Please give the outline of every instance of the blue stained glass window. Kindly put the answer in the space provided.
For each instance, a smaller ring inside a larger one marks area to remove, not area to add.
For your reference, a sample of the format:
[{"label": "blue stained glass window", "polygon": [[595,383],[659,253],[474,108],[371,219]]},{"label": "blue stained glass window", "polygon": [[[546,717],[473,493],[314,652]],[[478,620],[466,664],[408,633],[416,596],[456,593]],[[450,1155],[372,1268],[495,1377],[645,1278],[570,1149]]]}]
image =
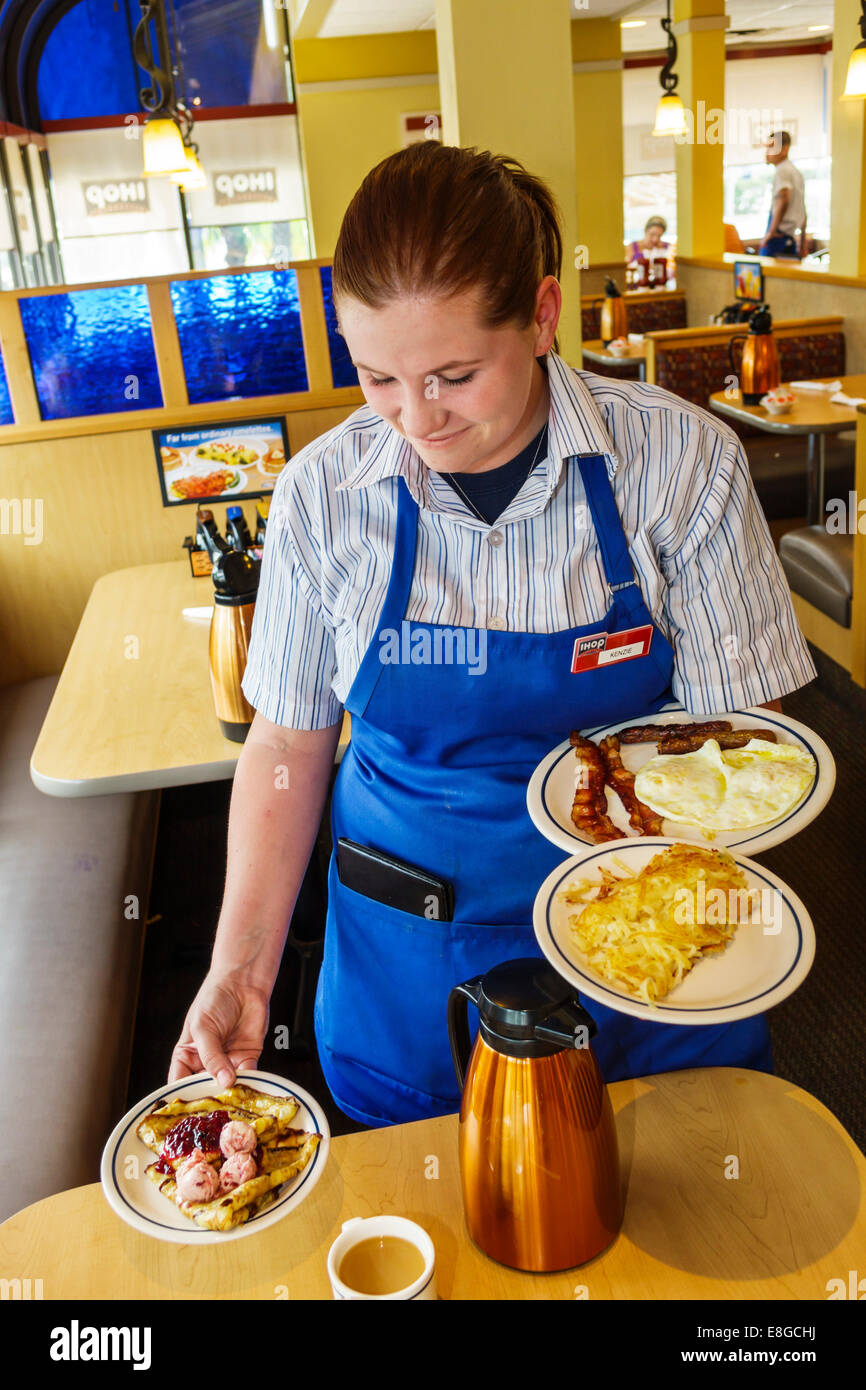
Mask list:
[{"label": "blue stained glass window", "polygon": [[332,266],[321,266],[320,273],[327,328],[333,387],[359,386],[359,379],[344,339],[337,329],[337,316],[333,301]]},{"label": "blue stained glass window", "polygon": [[145,285],[126,285],[20,298],[19,305],[33,370],[42,419],[46,420],[162,407],[163,402],[153,342],[147,291]]},{"label": "blue stained glass window", "polygon": [[[137,0],[80,0],[55,19],[42,49],[37,76],[38,116],[44,120],[139,112],[139,88],[150,84],[131,55],[130,36],[142,17]],[[205,108],[286,102],[287,94],[281,41],[275,48],[269,48],[262,20],[262,0],[172,0],[170,29],[173,36],[175,23],[183,57],[183,95]],[[81,81],[82,55],[86,54],[86,81]],[[277,5],[277,28],[282,33],[282,18]],[[54,10],[63,9],[55,0]]]},{"label": "blue stained glass window", "polygon": [[14,419],[2,355],[0,355],[0,425],[10,424],[14,423]]},{"label": "blue stained glass window", "polygon": [[256,272],[171,282],[171,295],[177,324],[190,404],[298,392],[309,390],[302,338],[296,272],[288,270]]}]

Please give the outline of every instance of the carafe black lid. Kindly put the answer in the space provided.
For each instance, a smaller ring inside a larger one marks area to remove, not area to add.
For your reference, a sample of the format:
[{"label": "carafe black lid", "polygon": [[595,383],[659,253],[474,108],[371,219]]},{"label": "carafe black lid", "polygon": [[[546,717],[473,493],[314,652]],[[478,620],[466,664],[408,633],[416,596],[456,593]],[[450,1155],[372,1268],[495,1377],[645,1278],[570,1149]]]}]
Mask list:
[{"label": "carafe black lid", "polygon": [[214,588],[214,599],[217,604],[227,606],[237,606],[254,601],[258,590],[261,562],[244,552],[232,550],[219,555],[214,562],[212,573]]},{"label": "carafe black lid", "polygon": [[772,318],[769,305],[765,303],[759,303],[750,315],[749,320],[749,331],[754,334],[766,334],[772,331]]},{"label": "carafe black lid", "polygon": [[529,957],[505,962],[492,968],[480,980],[477,997],[482,1035],[489,1044],[512,1055],[537,1056],[580,1045],[579,1028],[591,1037],[597,1032],[595,1022],[578,1003],[575,988],[541,958]]}]

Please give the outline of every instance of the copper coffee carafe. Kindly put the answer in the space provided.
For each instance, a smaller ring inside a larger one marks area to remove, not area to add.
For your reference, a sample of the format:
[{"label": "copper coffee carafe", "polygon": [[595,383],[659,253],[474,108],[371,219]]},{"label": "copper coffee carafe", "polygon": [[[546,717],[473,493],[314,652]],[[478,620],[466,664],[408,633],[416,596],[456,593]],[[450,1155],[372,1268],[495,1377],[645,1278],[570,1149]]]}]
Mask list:
[{"label": "copper coffee carafe", "polygon": [[209,639],[209,672],[215,710],[225,737],[236,742],[244,742],[255,714],[242,692],[241,680],[245,671],[261,563],[244,552],[231,550],[218,555],[213,565],[214,606]]},{"label": "copper coffee carafe", "polygon": [[[553,1271],[571,1268],[592,1259],[610,1244],[620,1229],[623,1213],[616,1132],[610,1100],[597,1061],[588,1044],[597,1029],[594,1021],[575,999],[572,988],[541,958],[524,958],[505,963],[451,990],[448,1005],[448,1024],[453,1060],[463,1090],[459,1128],[459,1153],[464,1206],[470,1238],[486,1253],[503,1264],[526,1271]],[[479,1008],[479,1031],[470,1055],[468,1000]]]},{"label": "copper coffee carafe", "polygon": [[729,358],[732,371],[737,374],[733,350],[735,342],[743,342],[741,366],[738,372],[743,403],[747,405],[759,404],[762,396],[768,391],[778,386],[781,380],[778,353],[772,331],[772,319],[768,304],[763,303],[758,305],[749,317],[749,335],[734,334],[729,341]]},{"label": "copper coffee carafe", "polygon": [[600,314],[600,328],[601,338],[604,346],[608,346],[610,342],[616,338],[626,336],[627,326],[627,314],[625,302],[617,285],[612,279],[608,278],[605,282],[605,298],[602,302]]}]

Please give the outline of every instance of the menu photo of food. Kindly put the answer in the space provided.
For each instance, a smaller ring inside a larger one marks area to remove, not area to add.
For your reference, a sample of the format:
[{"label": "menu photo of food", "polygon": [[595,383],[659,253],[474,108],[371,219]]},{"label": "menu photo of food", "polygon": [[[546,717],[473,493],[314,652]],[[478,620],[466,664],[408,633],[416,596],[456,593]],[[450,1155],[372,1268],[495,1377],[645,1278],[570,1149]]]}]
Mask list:
[{"label": "menu photo of food", "polygon": [[200,504],[204,501],[227,500],[256,497],[271,490],[289,455],[286,425],[283,418],[272,419],[236,421],[185,429],[156,430],[152,432],[164,505]]}]

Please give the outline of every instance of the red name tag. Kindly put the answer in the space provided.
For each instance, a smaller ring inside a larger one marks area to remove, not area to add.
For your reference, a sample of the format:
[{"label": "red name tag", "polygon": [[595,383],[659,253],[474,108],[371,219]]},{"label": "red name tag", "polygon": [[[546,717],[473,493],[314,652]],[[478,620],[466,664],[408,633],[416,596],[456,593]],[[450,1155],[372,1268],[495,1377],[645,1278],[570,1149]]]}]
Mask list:
[{"label": "red name tag", "polygon": [[614,664],[644,656],[649,652],[653,629],[651,624],[611,634],[603,632],[575,639],[571,668],[571,673],[578,673]]}]

